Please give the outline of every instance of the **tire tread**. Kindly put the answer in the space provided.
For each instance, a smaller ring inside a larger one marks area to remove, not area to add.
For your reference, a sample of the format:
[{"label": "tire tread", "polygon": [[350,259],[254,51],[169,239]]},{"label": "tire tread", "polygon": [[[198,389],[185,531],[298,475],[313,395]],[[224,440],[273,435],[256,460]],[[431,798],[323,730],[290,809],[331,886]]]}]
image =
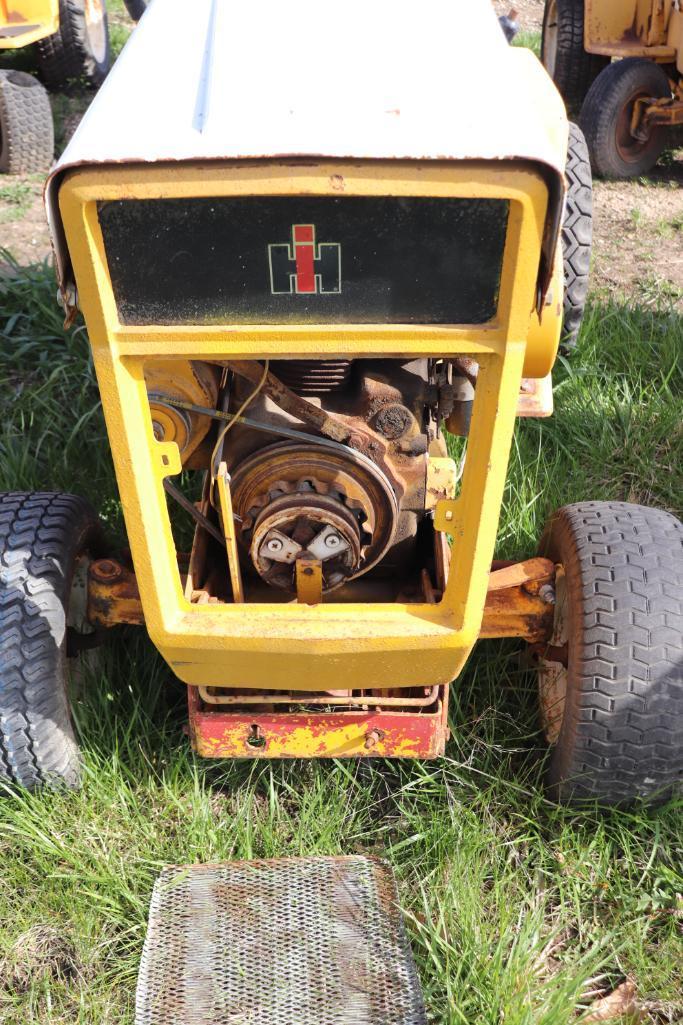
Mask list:
[{"label": "tire tread", "polygon": [[25,72],[0,70],[0,138],[2,142],[0,152],[0,172],[22,175],[47,172],[52,162],[54,153],[54,129],[49,97],[38,80]]},{"label": "tire tread", "polygon": [[546,531],[543,548],[554,558],[564,558],[566,573],[574,565],[580,585],[576,594],[573,635],[579,663],[570,672],[564,720],[550,768],[551,781],[562,799],[595,798],[607,804],[627,803],[637,798],[668,798],[683,780],[683,525],[667,512],[619,502],[588,502],[560,508]]},{"label": "tire tread", "polygon": [[86,500],[69,494],[41,492],[0,494],[0,779],[29,788],[58,782],[75,787],[80,777],[80,758],[71,722],[66,691],[66,612],[75,557],[98,535],[97,518]]}]

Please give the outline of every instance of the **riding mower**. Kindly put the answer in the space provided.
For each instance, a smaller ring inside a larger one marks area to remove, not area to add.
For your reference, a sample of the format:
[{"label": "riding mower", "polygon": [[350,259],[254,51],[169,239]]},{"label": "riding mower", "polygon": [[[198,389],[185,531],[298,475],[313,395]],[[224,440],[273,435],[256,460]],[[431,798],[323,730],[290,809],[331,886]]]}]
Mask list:
[{"label": "riding mower", "polygon": [[564,98],[571,114],[578,116],[588,144],[593,171],[608,178],[625,178],[641,175],[652,169],[667,144],[674,144],[673,129],[683,124],[683,11],[678,0],[546,0],[542,36],[542,60]]},{"label": "riding mower", "polygon": [[[438,758],[446,751],[449,694],[479,637],[525,641],[538,678],[551,793],[563,801],[591,798],[609,804],[669,795],[681,776],[683,713],[681,641],[682,527],[669,513],[618,502],[581,502],[552,514],[535,555],[518,562],[493,559],[515,418],[552,414],[552,367],[563,335],[565,276],[590,237],[590,191],[583,143],[543,67],[528,50],[509,48],[489,5],[468,5],[466,33],[451,4],[436,4],[426,23],[389,18],[383,4],[365,9],[363,34],[350,18],[335,21],[335,47],[324,48],[325,18],[293,19],[287,7],[273,8],[265,35],[251,6],[243,5],[229,24],[207,1],[191,20],[181,0],[151,6],[48,182],[46,200],[67,324],[82,311],[88,331],[131,550],[113,551],[87,501],[61,492],[9,493],[0,497],[2,647],[0,657],[0,776],[24,787],[78,782],[80,763],[66,695],[70,662],[120,623],[142,625],[174,675],[187,686],[190,742],[199,756],[218,758]],[[465,101],[480,60],[467,40],[484,39],[499,76],[479,76],[476,110]],[[259,46],[229,47],[234,31]],[[569,302],[569,335],[577,330],[577,304]],[[176,540],[192,524],[190,551]]]},{"label": "riding mower", "polygon": [[[110,67],[109,37],[105,0],[0,0],[0,49],[14,50],[24,46],[35,45],[41,79],[50,89],[61,88],[76,80],[85,81],[96,87],[103,81]],[[0,173],[25,174],[47,172],[54,158],[54,130],[48,93],[39,80],[23,70],[0,68]]]}]

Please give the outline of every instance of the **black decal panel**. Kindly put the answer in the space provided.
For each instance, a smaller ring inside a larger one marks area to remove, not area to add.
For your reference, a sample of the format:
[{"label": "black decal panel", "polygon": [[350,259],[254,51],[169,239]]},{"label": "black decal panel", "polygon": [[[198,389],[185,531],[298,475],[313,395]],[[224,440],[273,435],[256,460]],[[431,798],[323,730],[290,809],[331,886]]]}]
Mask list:
[{"label": "black decal panel", "polygon": [[496,314],[509,207],[507,200],[407,197],[233,197],[221,198],[126,200],[99,203],[99,216],[119,317],[124,324],[254,324],[365,323],[478,324],[488,322]]}]

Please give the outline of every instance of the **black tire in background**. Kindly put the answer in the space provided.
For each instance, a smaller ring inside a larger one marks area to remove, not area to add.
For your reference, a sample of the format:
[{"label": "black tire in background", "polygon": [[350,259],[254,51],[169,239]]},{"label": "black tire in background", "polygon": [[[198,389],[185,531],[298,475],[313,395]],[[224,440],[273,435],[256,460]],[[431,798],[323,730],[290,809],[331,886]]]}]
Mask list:
[{"label": "black tire in background", "polygon": [[91,86],[98,87],[102,84],[111,66],[111,58],[106,4],[106,0],[59,0],[59,30],[37,44],[39,69],[45,83],[49,88],[61,88],[74,81],[84,80]]},{"label": "black tire in background", "polygon": [[543,63],[564,99],[570,114],[578,114],[588,90],[595,79],[610,62],[610,58],[588,53],[584,48],[584,0],[546,0],[542,30],[541,57]]},{"label": "black tire in background", "polygon": [[576,346],[588,296],[593,227],[593,209],[592,176],[587,144],[580,128],[570,121],[567,161],[565,171],[567,191],[562,228],[562,248],[564,275],[563,322],[560,350],[566,353]]},{"label": "black tire in background", "polygon": [[0,70],[0,172],[11,174],[45,173],[52,163],[54,152],[54,135],[52,114],[48,95],[39,81],[31,75],[18,70]]},{"label": "black tire in background", "polygon": [[[639,798],[661,800],[670,797],[683,782],[683,524],[664,511],[618,502],[589,502],[564,507],[553,515],[541,540],[540,553],[557,563],[555,622],[551,653],[539,661],[540,705],[546,736],[552,746],[548,779],[555,797],[564,802],[593,798],[606,805],[626,804]],[[566,644],[566,659],[556,659]]]},{"label": "black tire in background", "polygon": [[82,556],[100,549],[101,539],[99,522],[88,502],[69,494],[17,492],[0,495],[0,779],[32,790],[39,785],[76,787],[80,778],[80,759],[68,703],[67,635],[70,607]]},{"label": "black tire in background", "polygon": [[586,138],[594,173],[607,178],[621,179],[642,175],[653,168],[666,145],[667,130],[659,125],[651,129],[643,140],[637,139],[631,134],[630,127],[635,101],[640,97],[656,99],[671,96],[671,87],[665,71],[650,59],[628,58],[611,65],[602,72],[588,92],[580,116],[580,124]]}]

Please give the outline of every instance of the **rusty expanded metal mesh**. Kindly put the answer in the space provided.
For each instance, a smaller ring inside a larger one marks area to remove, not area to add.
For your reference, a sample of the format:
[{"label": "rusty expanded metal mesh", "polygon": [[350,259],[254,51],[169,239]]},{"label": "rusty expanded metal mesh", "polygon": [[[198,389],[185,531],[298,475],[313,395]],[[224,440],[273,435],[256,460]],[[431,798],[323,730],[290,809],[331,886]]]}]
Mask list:
[{"label": "rusty expanded metal mesh", "polygon": [[166,868],[155,883],[137,988],[135,1025],[425,1025],[426,1019],[418,978],[398,905],[396,888],[391,869],[381,861],[359,857],[303,858]]}]

